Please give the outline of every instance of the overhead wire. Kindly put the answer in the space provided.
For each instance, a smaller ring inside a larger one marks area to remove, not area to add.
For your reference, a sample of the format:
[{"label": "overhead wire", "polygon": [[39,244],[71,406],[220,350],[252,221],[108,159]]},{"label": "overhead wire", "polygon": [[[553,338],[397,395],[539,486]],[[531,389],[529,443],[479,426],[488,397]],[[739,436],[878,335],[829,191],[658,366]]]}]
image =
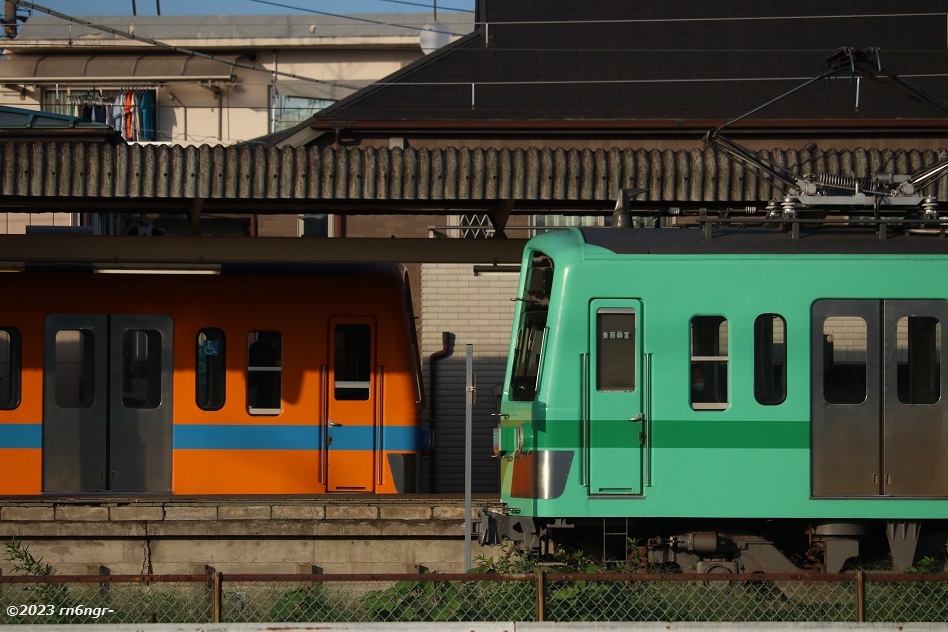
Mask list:
[{"label": "overhead wire", "polygon": [[188,48],[169,44],[156,39],[144,37],[136,34],[85,20],[59,12],[53,9],[24,0],[10,0],[17,6],[39,11],[62,20],[111,34],[122,38],[145,43],[160,48],[187,55],[215,61],[231,66],[282,77],[319,84],[342,87],[357,90],[363,87],[336,81],[323,80],[278,70],[258,66],[224,58]]},{"label": "overhead wire", "polygon": [[[314,13],[319,14],[336,16],[336,14],[322,12],[306,8],[295,7],[283,5],[269,0],[248,0],[252,2],[265,5],[271,5],[286,8],[291,8],[309,13]],[[404,0],[376,0],[380,2],[387,2],[395,4],[421,7],[426,8],[433,6],[429,3],[411,2]],[[464,8],[439,6],[438,9],[442,10],[469,13],[473,13],[473,10]],[[351,18],[351,15],[341,15],[337,17],[344,17]]]},{"label": "overhead wire", "polygon": [[[711,83],[762,82],[799,81],[811,78],[800,76],[765,76],[743,77],[657,78],[539,80],[465,80],[430,82],[406,81],[388,82],[384,80],[375,81],[372,85],[409,87],[432,86],[508,86],[567,85],[574,86],[673,83]],[[364,88],[365,84],[356,85],[336,80],[319,79],[245,63],[170,44],[64,14],[49,8],[24,0],[12,0],[16,5],[39,11],[72,23],[183,54],[207,59],[231,66],[312,83],[356,90]],[[503,25],[539,25],[620,23],[689,22],[710,22],[761,20],[866,18],[871,17],[926,17],[945,14],[923,13],[896,13],[890,14],[874,14],[745,17],[730,16],[719,18],[647,18],[623,20],[602,20],[556,21],[548,20],[505,22],[489,22],[490,26]],[[400,25],[307,9],[266,0],[251,0],[255,2],[351,20],[424,31],[430,29]],[[907,73],[899,76],[907,78],[945,78],[948,73]],[[689,49],[643,49],[639,52],[694,52]],[[722,49],[716,52],[755,52],[751,49]],[[544,48],[537,51],[567,50]],[[810,52],[805,49],[793,52]]]},{"label": "overhead wire", "polygon": [[406,29],[420,32],[427,31],[455,36],[461,36],[462,34],[436,28],[420,27],[409,25],[391,23],[350,15],[337,14],[289,5],[268,0],[250,0],[260,4],[276,6],[281,8],[297,10],[324,16],[341,18],[357,22],[373,24]]},{"label": "overhead wire", "polygon": [[917,17],[945,17],[947,12],[909,12],[907,13],[875,13],[853,14],[830,14],[826,15],[818,14],[770,16],[738,16],[704,17],[652,18],[605,19],[575,20],[543,20],[497,21],[491,20],[485,23],[494,26],[512,25],[517,26],[609,24],[691,23],[735,22],[787,20],[809,20],[816,19],[820,20]]}]

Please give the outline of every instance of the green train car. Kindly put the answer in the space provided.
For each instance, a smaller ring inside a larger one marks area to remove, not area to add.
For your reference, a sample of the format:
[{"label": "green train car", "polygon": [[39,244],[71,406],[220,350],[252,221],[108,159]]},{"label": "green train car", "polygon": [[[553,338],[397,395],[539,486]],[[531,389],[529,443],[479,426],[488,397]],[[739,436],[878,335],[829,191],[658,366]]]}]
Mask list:
[{"label": "green train car", "polygon": [[491,516],[481,534],[507,535],[527,546],[581,546],[607,557],[623,555],[632,542],[654,563],[676,565],[686,572],[833,572],[886,560],[903,571],[922,555],[945,556],[948,539],[948,382],[944,371],[948,317],[948,239],[905,232],[882,240],[874,233],[834,229],[792,236],[778,230],[720,230],[710,239],[698,229],[571,228],[536,236],[525,249],[495,450],[500,462],[504,513]]}]

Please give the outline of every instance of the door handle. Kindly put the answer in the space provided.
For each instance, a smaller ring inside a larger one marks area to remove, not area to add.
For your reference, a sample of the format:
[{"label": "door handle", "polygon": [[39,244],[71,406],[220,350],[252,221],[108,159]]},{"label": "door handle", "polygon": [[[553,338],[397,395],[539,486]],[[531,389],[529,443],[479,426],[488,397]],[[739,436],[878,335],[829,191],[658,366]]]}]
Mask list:
[{"label": "door handle", "polygon": [[329,419],[328,424],[331,427],[339,427],[343,425],[343,424],[335,422],[336,421],[330,420]]},{"label": "door handle", "polygon": [[630,418],[631,423],[632,422],[643,422],[645,421],[645,417],[644,413],[640,413],[635,416],[636,417]]}]

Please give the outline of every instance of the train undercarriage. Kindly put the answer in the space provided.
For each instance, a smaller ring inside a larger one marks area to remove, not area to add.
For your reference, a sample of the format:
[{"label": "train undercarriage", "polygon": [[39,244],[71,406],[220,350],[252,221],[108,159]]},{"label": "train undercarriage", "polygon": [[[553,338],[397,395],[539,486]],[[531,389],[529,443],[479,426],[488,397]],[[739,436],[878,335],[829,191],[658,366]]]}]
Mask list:
[{"label": "train undercarriage", "polygon": [[522,551],[547,557],[555,553],[578,554],[605,562],[626,562],[628,566],[654,569],[675,569],[685,573],[838,573],[859,570],[907,572],[918,560],[928,557],[943,565],[948,557],[948,521],[894,521],[872,520],[828,521],[783,520],[686,520],[618,518],[567,520],[545,520],[488,513],[482,520],[480,535],[482,544],[498,543],[505,537]]}]

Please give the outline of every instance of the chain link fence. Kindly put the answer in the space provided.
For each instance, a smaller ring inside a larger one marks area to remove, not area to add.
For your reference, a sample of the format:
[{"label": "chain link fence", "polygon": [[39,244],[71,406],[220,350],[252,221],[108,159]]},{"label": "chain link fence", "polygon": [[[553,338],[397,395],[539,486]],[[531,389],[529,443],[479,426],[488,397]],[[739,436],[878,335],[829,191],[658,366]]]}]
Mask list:
[{"label": "chain link fence", "polygon": [[477,574],[371,575],[237,575],[0,577],[0,624],[291,622],[651,621],[663,622],[948,622],[948,578],[944,575],[859,573],[840,575],[753,575],[749,576],[669,574],[562,574],[541,572],[529,575]]}]

